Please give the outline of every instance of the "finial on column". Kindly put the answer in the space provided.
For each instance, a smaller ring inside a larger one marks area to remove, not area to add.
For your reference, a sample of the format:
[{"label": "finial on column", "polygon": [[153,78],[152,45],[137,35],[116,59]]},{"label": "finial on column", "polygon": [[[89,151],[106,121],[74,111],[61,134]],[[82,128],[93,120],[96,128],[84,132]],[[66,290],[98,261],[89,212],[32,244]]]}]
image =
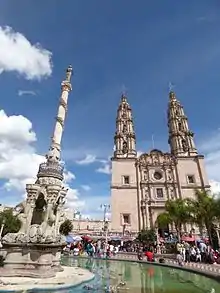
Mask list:
[{"label": "finial on column", "polygon": [[174,89],[175,85],[170,82],[169,83],[169,97],[171,101],[177,100],[176,99],[176,97],[175,93],[173,89]]},{"label": "finial on column", "polygon": [[127,89],[125,85],[123,83],[121,93],[121,101],[124,102],[122,101],[127,102]]},{"label": "finial on column", "polygon": [[169,97],[171,101],[175,101],[176,100],[176,96],[174,92],[172,90],[169,94]]},{"label": "finial on column", "polygon": [[71,81],[71,77],[73,70],[72,66],[70,65],[69,65],[66,71],[66,81],[70,82]]},{"label": "finial on column", "polygon": [[125,94],[126,93],[122,93],[121,98],[121,102],[127,102],[127,98]]}]

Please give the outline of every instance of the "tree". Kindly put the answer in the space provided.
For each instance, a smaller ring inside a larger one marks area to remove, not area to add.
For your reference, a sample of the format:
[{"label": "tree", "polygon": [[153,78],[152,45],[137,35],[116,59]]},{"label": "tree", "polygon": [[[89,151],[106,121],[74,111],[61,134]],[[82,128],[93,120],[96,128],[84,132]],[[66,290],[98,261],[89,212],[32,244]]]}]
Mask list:
[{"label": "tree", "polygon": [[172,224],[172,220],[168,212],[164,212],[160,214],[159,214],[156,220],[156,224],[155,222],[157,229],[158,227],[158,233],[160,233],[160,236],[164,237],[164,232],[169,230],[169,225]]},{"label": "tree", "polygon": [[179,241],[181,238],[182,229],[182,225],[183,225],[192,221],[192,207],[189,203],[188,199],[177,199],[175,200],[168,200],[165,205],[165,209],[166,211],[158,216],[157,221],[158,225],[162,227],[166,227],[168,225],[173,223],[174,224],[178,239]]},{"label": "tree", "polygon": [[159,214],[156,221],[157,226],[161,228],[161,229],[168,228],[166,227],[170,224],[172,224],[172,219],[169,213],[168,212],[164,212],[160,214]]},{"label": "tree", "polygon": [[216,222],[218,222],[220,218],[220,201],[218,200],[212,195],[207,191],[205,190],[196,190],[195,193],[196,198],[192,200],[190,200],[191,208],[193,211],[193,220],[199,227],[201,233],[204,227],[207,231],[211,245],[212,243],[212,235],[213,234],[212,230]]},{"label": "tree", "polygon": [[68,219],[66,219],[61,225],[59,230],[60,234],[65,235],[63,236],[67,236],[73,229],[73,225],[72,222]]},{"label": "tree", "polygon": [[154,243],[156,241],[157,237],[155,232],[152,228],[151,230],[141,230],[138,235],[137,239],[141,242]]},{"label": "tree", "polygon": [[0,226],[4,225],[3,231],[2,233],[2,237],[3,237],[8,233],[17,233],[19,230],[21,226],[21,224],[20,220],[17,218],[18,217],[13,215],[13,209],[7,209],[0,213]]}]

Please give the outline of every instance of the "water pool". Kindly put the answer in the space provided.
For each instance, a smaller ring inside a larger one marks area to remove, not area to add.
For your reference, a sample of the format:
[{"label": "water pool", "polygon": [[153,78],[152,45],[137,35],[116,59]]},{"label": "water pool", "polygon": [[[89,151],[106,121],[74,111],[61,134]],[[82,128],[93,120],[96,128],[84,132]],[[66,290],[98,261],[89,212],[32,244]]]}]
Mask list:
[{"label": "water pool", "polygon": [[123,261],[111,261],[98,259],[74,258],[63,258],[63,264],[70,266],[76,266],[88,269],[95,274],[95,278],[91,281],[87,283],[64,291],[68,293],[97,292],[107,293],[111,292],[152,293],[215,293],[220,293],[220,283],[212,279],[193,273],[181,270],[158,266],[151,265],[143,263],[139,263]]}]

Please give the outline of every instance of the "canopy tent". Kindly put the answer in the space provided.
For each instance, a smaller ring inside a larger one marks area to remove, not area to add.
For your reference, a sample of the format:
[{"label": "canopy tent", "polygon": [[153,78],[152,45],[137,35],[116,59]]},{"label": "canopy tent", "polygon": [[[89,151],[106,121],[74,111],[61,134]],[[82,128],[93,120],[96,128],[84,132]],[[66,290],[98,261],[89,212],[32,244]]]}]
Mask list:
[{"label": "canopy tent", "polygon": [[121,241],[121,237],[117,236],[113,236],[109,238],[111,238],[111,240],[116,241]]},{"label": "canopy tent", "polygon": [[78,235],[72,237],[75,243],[76,242],[83,240],[82,239],[82,237]]},{"label": "canopy tent", "polygon": [[73,243],[74,241],[73,237],[71,235],[67,235],[66,238],[66,242],[69,243]]},{"label": "canopy tent", "polygon": [[82,240],[82,238],[80,236],[76,235],[77,236],[67,235],[66,238],[66,242],[69,243],[78,242]]},{"label": "canopy tent", "polygon": [[193,235],[192,237],[188,236],[182,236],[181,240],[187,242],[195,242],[195,238]]}]

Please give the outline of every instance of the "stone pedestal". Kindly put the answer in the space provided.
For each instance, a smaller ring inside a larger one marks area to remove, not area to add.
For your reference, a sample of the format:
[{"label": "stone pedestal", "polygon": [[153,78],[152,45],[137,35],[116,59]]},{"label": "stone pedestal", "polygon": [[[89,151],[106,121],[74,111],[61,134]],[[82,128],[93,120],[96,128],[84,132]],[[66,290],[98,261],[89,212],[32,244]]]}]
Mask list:
[{"label": "stone pedestal", "polygon": [[0,269],[0,275],[7,277],[13,276],[14,277],[22,277],[45,278],[50,278],[55,276],[57,272],[62,271],[59,260],[61,251],[63,246],[60,244],[17,244],[10,243],[4,244],[4,248],[6,251],[6,257],[4,263],[4,267]]}]

